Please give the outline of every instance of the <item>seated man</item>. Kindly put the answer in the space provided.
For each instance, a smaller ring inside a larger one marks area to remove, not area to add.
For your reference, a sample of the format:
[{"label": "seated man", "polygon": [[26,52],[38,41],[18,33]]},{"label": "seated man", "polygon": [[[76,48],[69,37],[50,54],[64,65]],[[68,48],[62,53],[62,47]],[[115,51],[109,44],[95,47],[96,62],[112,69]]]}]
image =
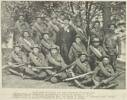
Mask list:
[{"label": "seated man", "polygon": [[111,63],[113,67],[114,71],[116,71],[117,59],[120,55],[121,51],[121,45],[120,38],[115,32],[115,27],[117,27],[113,24],[111,24],[109,28],[109,32],[107,32],[106,36],[105,34],[104,45],[105,51],[106,51],[110,58]]},{"label": "seated man", "polygon": [[[95,74],[93,76],[93,81],[95,84],[94,88],[98,88],[104,84],[105,86],[106,85],[110,85],[112,81],[113,79],[114,81],[114,79],[118,73],[115,73],[112,66],[110,65],[109,58],[105,56],[104,58],[103,56],[102,63],[101,61],[95,69]],[[117,84],[115,82],[115,84],[113,86]],[[103,83],[103,84],[99,84],[102,83]]]},{"label": "seated man", "polygon": [[58,46],[51,41],[51,39],[50,39],[48,34],[46,32],[43,36],[43,39],[41,41],[41,45],[42,51],[45,55],[46,56],[49,52],[50,49],[54,46],[58,48],[59,50],[59,46]]},{"label": "seated man", "polygon": [[28,62],[27,59],[26,54],[25,56],[24,52],[21,51],[21,46],[19,44],[15,44],[14,47],[14,49],[10,55],[9,62],[8,63],[9,67],[9,71],[14,74],[19,76],[23,77],[23,74],[25,70],[27,62]]},{"label": "seated man", "polygon": [[90,57],[89,62],[92,70],[96,69],[94,68],[98,65],[98,61],[99,63],[102,57],[107,55],[103,47],[101,46],[99,38],[93,38],[92,40],[92,44],[91,42],[89,53]]},{"label": "seated man", "polygon": [[83,52],[85,52],[87,54],[86,48],[84,44],[82,42],[80,37],[78,36],[76,36],[75,43],[74,41],[70,49],[69,53],[69,57],[70,61],[74,61],[79,57],[77,56]]},{"label": "seated man", "polygon": [[47,67],[47,65],[44,55],[41,53],[40,52],[39,46],[36,44],[35,44],[32,49],[32,50],[29,54],[29,59],[30,61],[29,68],[31,68],[31,70],[29,70],[29,74],[36,76],[34,77],[37,78],[45,78],[47,74],[46,73],[44,69],[46,69],[43,67]]},{"label": "seated man", "polygon": [[19,38],[19,42],[22,46],[23,51],[27,54],[29,54],[31,52],[32,48],[32,47],[35,43],[34,42],[30,36],[29,32],[28,31],[24,31],[23,36]]},{"label": "seated man", "polygon": [[[47,73],[50,75],[56,74],[57,73],[61,70],[67,66],[64,61],[62,57],[59,52],[59,49],[57,48],[51,48],[49,54],[47,56],[48,66],[51,66],[55,69],[49,70],[47,70]],[[58,79],[62,79],[66,78],[66,73],[64,72],[60,72],[62,73],[58,73],[60,74],[56,76],[58,77],[53,77],[51,78],[51,82],[55,82],[54,83],[58,81]]]},{"label": "seated man", "polygon": [[[69,70],[71,71],[72,69],[72,71],[75,75],[75,76],[87,73],[91,72],[91,70],[90,66],[88,62],[87,55],[84,53],[80,54],[80,57],[70,65],[72,66]],[[91,75],[86,75],[85,77],[81,77],[77,79],[81,84],[86,85],[88,85],[86,84],[92,81],[92,79]],[[73,74],[72,77],[74,77]]]}]

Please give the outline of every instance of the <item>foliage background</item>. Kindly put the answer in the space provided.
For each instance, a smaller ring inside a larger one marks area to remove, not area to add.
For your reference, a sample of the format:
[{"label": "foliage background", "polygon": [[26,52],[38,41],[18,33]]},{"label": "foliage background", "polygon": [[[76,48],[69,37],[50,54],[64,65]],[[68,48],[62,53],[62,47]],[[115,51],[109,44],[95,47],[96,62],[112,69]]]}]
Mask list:
[{"label": "foliage background", "polygon": [[18,17],[21,13],[25,16],[25,20],[30,24],[33,22],[37,13],[44,14],[47,16],[51,16],[55,13],[57,16],[58,17],[62,15],[69,18],[74,18],[74,23],[79,22],[80,22],[81,25],[80,25],[83,30],[85,29],[85,30],[88,35],[90,28],[92,25],[94,20],[98,20],[101,21],[101,26],[102,24],[103,28],[107,28],[107,26],[111,23],[115,23],[119,28],[119,23],[122,23],[123,27],[125,27],[126,15],[126,2],[105,2],[85,1],[87,2],[81,1],[68,2],[56,1],[2,1],[2,6],[1,4],[2,9],[1,13],[2,37],[2,41],[6,41],[6,40],[8,37],[9,31],[14,25]]}]

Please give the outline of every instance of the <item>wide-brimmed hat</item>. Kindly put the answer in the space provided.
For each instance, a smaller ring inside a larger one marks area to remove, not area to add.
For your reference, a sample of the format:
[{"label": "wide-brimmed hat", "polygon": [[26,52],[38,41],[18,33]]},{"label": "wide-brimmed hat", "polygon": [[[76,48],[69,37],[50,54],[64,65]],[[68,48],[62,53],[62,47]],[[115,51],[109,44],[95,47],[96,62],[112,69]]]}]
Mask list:
[{"label": "wide-brimmed hat", "polygon": [[50,49],[50,51],[54,49],[58,50],[59,51],[60,50],[58,46],[53,45]]}]

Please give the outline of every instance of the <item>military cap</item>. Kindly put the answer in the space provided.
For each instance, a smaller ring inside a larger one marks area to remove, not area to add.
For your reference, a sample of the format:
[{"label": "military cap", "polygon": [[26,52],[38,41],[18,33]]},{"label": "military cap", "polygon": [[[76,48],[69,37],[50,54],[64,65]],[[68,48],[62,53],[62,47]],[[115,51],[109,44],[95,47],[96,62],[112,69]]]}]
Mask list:
[{"label": "military cap", "polygon": [[36,18],[45,18],[47,16],[44,14],[37,14]]},{"label": "military cap", "polygon": [[115,28],[117,27],[115,23],[110,23],[109,25],[109,29],[112,24]]},{"label": "military cap", "polygon": [[21,46],[18,42],[14,42],[13,48],[14,47],[21,47]]},{"label": "military cap", "polygon": [[89,55],[85,52],[82,52],[77,55],[80,57],[82,55],[88,56]]},{"label": "military cap", "polygon": [[80,35],[76,35],[75,38],[81,38],[81,36]]},{"label": "military cap", "polygon": [[105,58],[111,59],[110,58],[107,54],[106,56],[102,56],[102,60]]},{"label": "military cap", "polygon": [[29,32],[28,30],[24,30],[23,33],[26,32],[30,33]]},{"label": "military cap", "polygon": [[99,23],[100,25],[100,21],[98,20],[97,19],[94,23],[94,24]]},{"label": "military cap", "polygon": [[100,39],[95,37],[95,38],[92,39],[92,42],[100,42]]},{"label": "military cap", "polygon": [[44,33],[43,34],[43,38],[45,34],[46,35],[47,34],[49,37],[49,33]]},{"label": "military cap", "polygon": [[39,48],[39,45],[38,44],[34,44],[32,48]]},{"label": "military cap", "polygon": [[24,17],[24,14],[23,13],[19,13],[19,17],[22,16]]}]

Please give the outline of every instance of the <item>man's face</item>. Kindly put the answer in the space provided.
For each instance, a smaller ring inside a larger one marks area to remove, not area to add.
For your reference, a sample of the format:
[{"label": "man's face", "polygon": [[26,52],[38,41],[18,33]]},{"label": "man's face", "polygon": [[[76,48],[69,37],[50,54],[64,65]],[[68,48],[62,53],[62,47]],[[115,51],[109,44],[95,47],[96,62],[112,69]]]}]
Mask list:
[{"label": "man's face", "polygon": [[109,59],[107,58],[103,58],[103,63],[105,64],[109,64]]},{"label": "man's face", "polygon": [[24,38],[25,38],[29,37],[29,33],[28,32],[24,32]]},{"label": "man's face", "polygon": [[100,43],[96,41],[96,42],[93,43],[94,46],[97,47],[101,44]]},{"label": "man's face", "polygon": [[41,23],[42,21],[42,19],[41,18],[37,18],[37,23]]},{"label": "man's face", "polygon": [[52,55],[56,55],[58,53],[57,49],[52,49],[51,52]]},{"label": "man's face", "polygon": [[33,48],[33,52],[36,54],[40,53],[39,52],[39,48]]},{"label": "man's face", "polygon": [[95,28],[100,28],[100,24],[99,23],[95,23]]},{"label": "man's face", "polygon": [[80,21],[78,21],[77,24],[78,27],[82,26],[81,25]]},{"label": "man's face", "polygon": [[80,59],[83,63],[87,58],[86,55],[81,55],[80,58]]},{"label": "man's face", "polygon": [[115,26],[113,25],[111,25],[110,28],[111,30],[115,30]]},{"label": "man's face", "polygon": [[24,17],[22,16],[20,16],[19,19],[20,21],[24,21]]},{"label": "man's face", "polygon": [[69,23],[69,21],[68,20],[64,20],[65,25],[68,25]]},{"label": "man's face", "polygon": [[44,37],[45,40],[48,40],[49,39],[49,35],[47,34],[45,34]]},{"label": "man's face", "polygon": [[75,41],[77,42],[75,43],[80,43],[81,41],[81,40],[78,36]]},{"label": "man's face", "polygon": [[15,52],[18,53],[22,50],[21,49],[20,47],[15,47]]}]

